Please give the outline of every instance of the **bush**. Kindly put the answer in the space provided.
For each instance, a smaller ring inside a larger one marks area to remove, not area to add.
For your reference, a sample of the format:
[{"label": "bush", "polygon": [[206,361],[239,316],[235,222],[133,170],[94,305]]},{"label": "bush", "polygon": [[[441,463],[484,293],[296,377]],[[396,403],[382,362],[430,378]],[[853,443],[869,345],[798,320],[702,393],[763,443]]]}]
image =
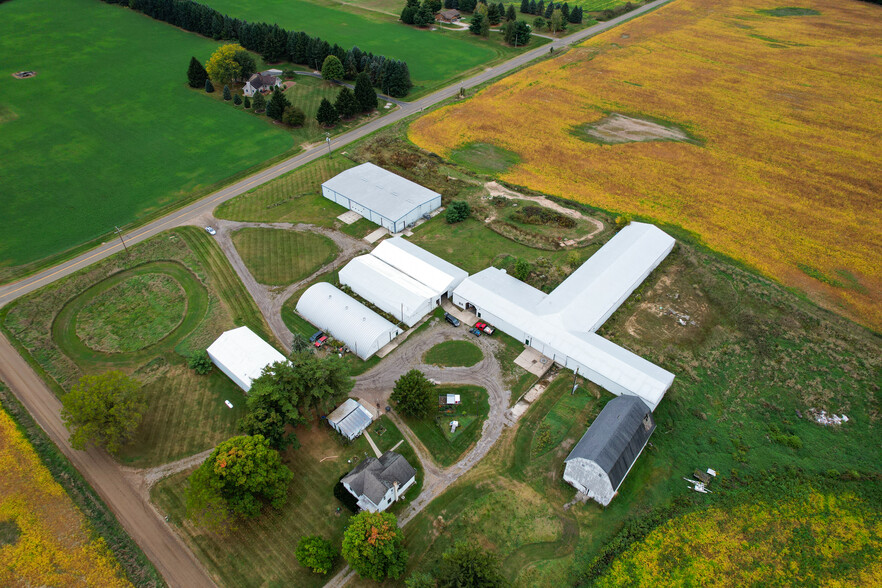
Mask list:
[{"label": "bush", "polygon": [[337,557],[337,553],[334,549],[330,541],[318,536],[305,536],[300,539],[295,550],[295,556],[300,564],[316,573],[327,574],[333,567],[334,562]]},{"label": "bush", "polygon": [[282,122],[287,125],[294,127],[300,127],[304,125],[305,121],[305,112],[294,106],[290,106],[285,108],[282,118]]},{"label": "bush", "polygon": [[517,221],[525,224],[542,225],[555,225],[562,228],[572,228],[576,226],[575,220],[567,216],[544,207],[533,205],[527,205],[512,214],[512,218]]},{"label": "bush", "polygon": [[471,214],[471,210],[469,204],[464,201],[455,201],[450,203],[445,214],[445,218],[448,224],[454,224],[466,220]]},{"label": "bush", "polygon": [[213,364],[205,350],[203,350],[192,354],[188,360],[188,367],[200,375],[207,375],[213,370]]},{"label": "bush", "polygon": [[233,97],[233,103],[238,106],[242,104],[243,101],[242,98],[239,94],[235,94]]}]

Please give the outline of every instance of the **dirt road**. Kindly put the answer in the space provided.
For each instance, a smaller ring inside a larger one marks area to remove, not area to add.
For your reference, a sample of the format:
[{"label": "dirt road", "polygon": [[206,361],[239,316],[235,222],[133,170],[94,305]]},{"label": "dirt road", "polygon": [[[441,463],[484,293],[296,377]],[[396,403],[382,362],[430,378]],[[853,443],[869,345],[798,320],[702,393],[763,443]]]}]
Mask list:
[{"label": "dirt road", "polygon": [[160,516],[127,480],[118,464],[103,451],[92,449],[85,451],[74,450],[68,443],[68,433],[60,418],[61,402],[17,352],[0,332],[0,377],[27,409],[38,423],[113,511],[124,528],[138,544],[170,586],[191,588],[216,586],[192,553]]}]

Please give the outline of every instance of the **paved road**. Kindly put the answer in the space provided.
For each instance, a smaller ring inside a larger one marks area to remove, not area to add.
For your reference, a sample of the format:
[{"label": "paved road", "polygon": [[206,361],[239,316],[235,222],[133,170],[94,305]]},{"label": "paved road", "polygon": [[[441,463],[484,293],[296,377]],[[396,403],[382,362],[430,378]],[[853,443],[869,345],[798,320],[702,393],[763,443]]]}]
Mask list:
[{"label": "paved road", "polygon": [[0,332],[0,377],[21,401],[37,422],[109,506],[125,529],[134,539],[170,586],[191,588],[216,586],[190,550],[129,481],[115,461],[106,452],[92,448],[86,451],[76,451],[68,444],[68,433],[59,417],[61,405],[59,400],[16,351]]},{"label": "paved road", "polygon": [[[336,149],[362,138],[379,129],[399,121],[449,98],[456,96],[460,88],[472,88],[525,65],[549,52],[552,48],[556,50],[578,42],[618,25],[623,22],[672,0],[656,0],[629,13],[603,23],[598,24],[522,54],[504,63],[488,69],[457,84],[453,84],[432,94],[400,107],[397,111],[371,121],[360,127],[331,139],[331,148]],[[220,204],[320,157],[327,152],[327,145],[316,145],[301,153],[205,197],[163,217],[131,231],[123,236],[127,243],[133,244],[142,241],[170,228],[190,224],[198,224],[202,217],[208,215]],[[0,306],[111,255],[120,251],[122,247],[118,240],[111,240],[100,246],[72,259],[14,283],[0,287]]]}]

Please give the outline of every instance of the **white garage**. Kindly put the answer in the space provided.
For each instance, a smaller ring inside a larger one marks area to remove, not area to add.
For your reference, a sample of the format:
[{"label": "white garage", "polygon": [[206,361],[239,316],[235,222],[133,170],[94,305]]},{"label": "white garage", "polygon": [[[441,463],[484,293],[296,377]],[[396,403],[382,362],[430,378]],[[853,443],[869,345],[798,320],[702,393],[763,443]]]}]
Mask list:
[{"label": "white garage", "polygon": [[334,338],[342,342],[358,356],[363,359],[367,359],[385,345],[389,343],[401,332],[399,328],[375,312],[329,283],[319,282],[305,291],[296,305],[297,312],[305,319]]},{"label": "white garage", "polygon": [[261,375],[264,368],[272,364],[286,361],[285,357],[278,351],[248,328],[243,326],[239,328],[224,332],[207,350],[209,357],[216,366],[236,383],[246,393],[250,390],[252,381]]},{"label": "white garage", "polygon": [[400,237],[395,237],[381,242],[371,253],[352,259],[339,273],[340,283],[349,287],[360,296],[409,326],[413,325],[440,304],[442,298],[449,295],[468,275],[465,271]]},{"label": "white garage", "polygon": [[441,195],[371,163],[364,163],[341,173],[322,184],[322,196],[356,212],[362,216],[394,233],[400,232],[424,215],[432,212],[441,206]]}]

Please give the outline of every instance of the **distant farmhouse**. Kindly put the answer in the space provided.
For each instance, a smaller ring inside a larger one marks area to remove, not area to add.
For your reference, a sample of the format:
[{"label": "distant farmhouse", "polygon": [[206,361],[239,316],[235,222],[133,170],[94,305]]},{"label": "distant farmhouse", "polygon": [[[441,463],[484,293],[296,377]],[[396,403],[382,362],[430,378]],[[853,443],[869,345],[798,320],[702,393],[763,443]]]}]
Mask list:
[{"label": "distant farmhouse", "polygon": [[363,217],[387,229],[393,233],[397,233],[412,225],[421,217],[432,212],[441,206],[441,195],[371,163],[365,163],[344,171],[322,184],[322,196],[354,211]]},{"label": "distant farmhouse", "polygon": [[612,500],[621,484],[643,450],[656,427],[651,409],[637,396],[623,395],[609,401],[565,460],[564,480],[584,494],[605,506]]},{"label": "distant farmhouse", "polygon": [[327,417],[327,421],[332,428],[351,441],[360,435],[371,423],[373,419],[373,415],[359,402],[350,397]]},{"label": "distant farmhouse", "polygon": [[252,97],[258,92],[266,93],[272,91],[274,88],[283,85],[280,78],[281,70],[268,70],[263,72],[253,74],[246,83],[243,88],[243,93],[245,96]]},{"label": "distant farmhouse", "polygon": [[347,475],[341,481],[344,487],[357,499],[357,503],[360,508],[372,512],[384,511],[392,504],[401,498],[406,490],[415,482],[416,471],[402,455],[388,450],[379,458],[368,457],[361,462]]},{"label": "distant farmhouse", "polygon": [[461,19],[461,15],[459,11],[455,9],[446,9],[438,12],[435,19],[437,22],[452,23],[459,21]]},{"label": "distant farmhouse", "polygon": [[246,393],[250,391],[252,381],[261,375],[264,368],[274,363],[287,361],[285,357],[268,343],[262,339],[245,326],[225,332],[207,349],[207,353],[214,364]]}]

